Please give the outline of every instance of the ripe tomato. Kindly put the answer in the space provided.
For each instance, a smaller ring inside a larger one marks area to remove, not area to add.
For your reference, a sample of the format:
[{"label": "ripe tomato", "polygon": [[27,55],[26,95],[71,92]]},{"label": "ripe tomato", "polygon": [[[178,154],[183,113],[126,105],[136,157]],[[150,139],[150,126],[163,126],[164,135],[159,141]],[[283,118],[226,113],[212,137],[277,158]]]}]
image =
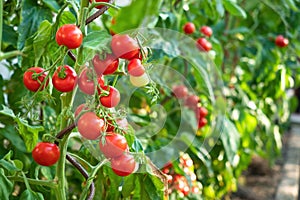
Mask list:
[{"label": "ripe tomato", "polygon": [[101,152],[108,158],[112,158],[117,157],[123,155],[125,151],[127,151],[129,147],[128,146],[127,142],[124,136],[121,135],[113,132],[108,132],[106,136],[105,137],[105,142],[104,144],[102,140],[100,140],[99,145]]},{"label": "ripe tomato", "polygon": [[77,118],[78,116],[82,111],[83,110],[87,111],[89,109],[86,104],[82,103],[84,104],[79,105],[76,109],[74,113],[74,117]]},{"label": "ripe tomato", "polygon": [[35,147],[32,152],[32,156],[36,163],[43,166],[50,166],[55,164],[58,160],[60,156],[60,151],[57,145],[52,143],[44,142],[39,142]]},{"label": "ripe tomato", "polygon": [[204,107],[200,107],[200,106],[196,108],[196,116],[200,118],[201,117],[206,117],[208,114],[208,110]]},{"label": "ripe tomato", "polygon": [[[95,0],[95,2],[105,2],[109,3],[109,0]],[[98,9],[102,9],[100,8],[104,7],[104,5],[100,5],[95,7]],[[89,0],[90,3],[92,3],[92,0]]]},{"label": "ripe tomato", "polygon": [[208,26],[202,26],[200,30],[201,33],[208,37],[209,37],[213,34],[213,30]]},{"label": "ripe tomato", "polygon": [[[116,119],[116,122],[120,129],[121,128],[123,131],[124,129],[123,133],[126,134],[126,130],[128,129],[128,122],[126,118],[121,118],[123,119]],[[108,121],[106,132],[111,132],[115,130],[115,127],[113,126],[111,121]]]},{"label": "ripe tomato", "polygon": [[198,129],[199,129],[205,126],[208,122],[206,118],[202,117],[199,119],[198,125]]},{"label": "ripe tomato", "polygon": [[32,67],[28,69],[27,69],[23,76],[23,82],[26,88],[31,91],[35,92],[39,90],[40,88],[40,91],[44,89],[48,84],[49,83],[49,79],[45,80],[46,76],[47,76],[47,72],[43,72],[45,71],[45,69],[38,67]]},{"label": "ripe tomato", "polygon": [[104,60],[101,60],[98,55],[95,55],[93,59],[92,60],[93,65],[95,70],[98,75],[104,75],[113,74],[118,68],[119,63],[119,59],[117,58],[112,54],[107,54]]},{"label": "ripe tomato", "polygon": [[128,35],[126,34],[124,35],[115,35],[112,37],[111,46],[114,55],[115,55],[120,58],[130,60],[134,58],[137,58],[139,55],[140,48],[136,40],[135,40]]},{"label": "ripe tomato", "polygon": [[103,86],[102,89],[107,91],[110,93],[106,96],[102,96],[100,97],[100,101],[102,105],[108,108],[116,107],[119,104],[120,100],[120,94],[118,90],[112,86]]},{"label": "ripe tomato", "polygon": [[176,85],[178,86],[174,86],[172,89],[173,94],[177,97],[175,98],[181,99],[185,98],[188,94],[188,90],[186,86],[182,85]]},{"label": "ripe tomato", "polygon": [[[86,68],[81,73],[78,80],[78,86],[80,90],[84,93],[89,95],[93,95],[95,91],[96,87],[95,88],[94,77],[95,76],[97,75],[93,72],[93,70]],[[97,76],[97,82],[99,87],[104,86],[104,77],[102,76]]]},{"label": "ripe tomato", "polygon": [[61,92],[69,92],[73,90],[76,85],[77,81],[77,75],[74,69],[71,67],[67,65],[65,65],[62,69],[61,65],[54,73],[52,78],[52,82],[55,89]]},{"label": "ripe tomato", "polygon": [[281,35],[278,35],[275,40],[275,43],[277,46],[282,48],[287,46],[289,43],[288,39],[287,38],[283,38],[285,37]]},{"label": "ripe tomato", "polygon": [[195,27],[194,23],[190,22],[187,22],[183,27],[183,31],[187,34],[191,34],[195,32]]},{"label": "ripe tomato", "polygon": [[140,59],[135,58],[135,59],[130,60],[128,64],[128,72],[131,76],[135,76],[136,77],[141,76],[145,73],[145,69],[143,65],[142,64]]},{"label": "ripe tomato", "polygon": [[207,52],[211,50],[212,48],[212,44],[204,38],[199,38],[197,41],[197,48],[201,51],[207,51]]},{"label": "ripe tomato", "polygon": [[127,176],[131,174],[137,169],[138,165],[135,161],[133,156],[128,154],[123,154],[122,156],[116,157],[111,160],[111,165],[113,172],[119,176]]},{"label": "ripe tomato", "polygon": [[77,127],[79,132],[82,136],[83,137],[90,140],[94,140],[101,136],[102,132],[106,131],[105,130],[105,124],[104,120],[100,118],[93,112],[86,112],[80,117],[77,123]]},{"label": "ripe tomato", "polygon": [[196,95],[189,95],[185,100],[185,104],[188,108],[193,109],[195,109],[197,106],[200,100],[200,98]]},{"label": "ripe tomato", "polygon": [[130,76],[130,81],[132,84],[133,85],[137,87],[142,87],[148,84],[150,81],[149,77],[148,77],[147,73],[145,73],[141,76],[137,76],[139,77],[134,76]]},{"label": "ripe tomato", "polygon": [[69,49],[75,49],[81,46],[83,38],[83,35],[81,31],[76,25],[72,24],[66,24],[62,26],[61,26],[56,33],[56,40],[57,44],[61,46],[62,45],[66,46]]}]

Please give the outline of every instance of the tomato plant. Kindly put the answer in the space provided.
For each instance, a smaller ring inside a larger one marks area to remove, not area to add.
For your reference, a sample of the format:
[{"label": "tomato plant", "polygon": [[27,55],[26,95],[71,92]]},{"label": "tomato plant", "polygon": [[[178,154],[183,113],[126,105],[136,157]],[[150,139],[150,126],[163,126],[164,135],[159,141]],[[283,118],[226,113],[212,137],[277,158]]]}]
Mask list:
[{"label": "tomato plant", "polygon": [[47,74],[43,68],[37,67],[31,67],[24,73],[23,78],[23,82],[26,88],[31,91],[35,92],[39,90],[42,90],[48,85],[49,81],[47,78],[46,80]]}]

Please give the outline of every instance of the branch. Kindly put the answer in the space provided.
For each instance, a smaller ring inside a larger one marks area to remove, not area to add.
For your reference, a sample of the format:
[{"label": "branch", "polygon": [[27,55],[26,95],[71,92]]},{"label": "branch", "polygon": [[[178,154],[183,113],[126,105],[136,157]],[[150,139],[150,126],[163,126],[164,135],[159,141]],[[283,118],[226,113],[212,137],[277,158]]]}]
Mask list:
[{"label": "branch", "polygon": [[[109,6],[104,6],[95,13],[89,17],[88,17],[86,21],[86,25],[87,25],[103,14],[105,11],[109,9]],[[114,1],[115,0],[110,0],[108,3],[112,4]]]},{"label": "branch", "polygon": [[68,54],[71,59],[75,62],[76,62],[76,57],[71,50],[68,50]]},{"label": "branch", "polygon": [[60,131],[56,136],[57,139],[62,139],[64,135],[65,135],[71,132],[76,126],[75,122],[74,124],[73,122],[72,124]]}]

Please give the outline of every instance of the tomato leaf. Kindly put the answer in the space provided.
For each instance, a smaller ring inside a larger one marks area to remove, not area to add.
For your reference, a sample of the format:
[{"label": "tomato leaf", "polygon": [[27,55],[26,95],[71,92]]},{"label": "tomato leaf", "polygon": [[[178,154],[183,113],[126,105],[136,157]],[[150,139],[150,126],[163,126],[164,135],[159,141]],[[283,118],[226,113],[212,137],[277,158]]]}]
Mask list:
[{"label": "tomato leaf", "polygon": [[1,184],[0,191],[0,199],[4,200],[8,200],[10,199],[9,197],[13,190],[13,183],[9,180],[7,178],[4,173],[4,169],[2,168],[0,168],[0,186]]},{"label": "tomato leaf", "polygon": [[27,189],[28,190],[26,190],[21,194],[20,199],[21,200],[44,200],[44,198],[42,194],[41,193],[37,193]]},{"label": "tomato leaf", "polygon": [[56,1],[54,0],[42,0],[43,2],[44,3],[52,10],[56,12],[59,12],[57,11],[61,8],[60,7]]},{"label": "tomato leaf", "polygon": [[124,198],[129,197],[132,192],[133,192],[135,188],[137,183],[136,182],[136,176],[134,175],[130,175],[124,178],[124,182],[122,188],[122,195]]},{"label": "tomato leaf", "polygon": [[157,177],[153,175],[148,174],[146,175],[139,175],[140,184],[145,186],[140,188],[141,189],[140,193],[141,197],[141,199],[146,199],[144,200],[150,199],[148,200],[164,199],[164,185],[162,181]]},{"label": "tomato leaf", "polygon": [[223,3],[226,10],[231,14],[235,16],[239,16],[245,18],[247,17],[247,15],[245,11],[246,10],[244,10],[232,0],[223,0]]}]

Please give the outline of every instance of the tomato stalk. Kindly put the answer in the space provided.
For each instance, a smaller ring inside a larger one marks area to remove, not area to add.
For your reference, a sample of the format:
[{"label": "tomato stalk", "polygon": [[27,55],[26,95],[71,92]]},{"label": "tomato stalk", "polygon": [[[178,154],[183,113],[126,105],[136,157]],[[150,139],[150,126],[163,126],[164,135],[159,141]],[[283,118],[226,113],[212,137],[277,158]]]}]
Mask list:
[{"label": "tomato stalk", "polygon": [[110,7],[116,10],[120,10],[120,8],[110,3],[104,2],[97,2],[93,1],[93,2],[89,8],[89,11],[91,11],[94,7],[102,5],[109,7]]}]

